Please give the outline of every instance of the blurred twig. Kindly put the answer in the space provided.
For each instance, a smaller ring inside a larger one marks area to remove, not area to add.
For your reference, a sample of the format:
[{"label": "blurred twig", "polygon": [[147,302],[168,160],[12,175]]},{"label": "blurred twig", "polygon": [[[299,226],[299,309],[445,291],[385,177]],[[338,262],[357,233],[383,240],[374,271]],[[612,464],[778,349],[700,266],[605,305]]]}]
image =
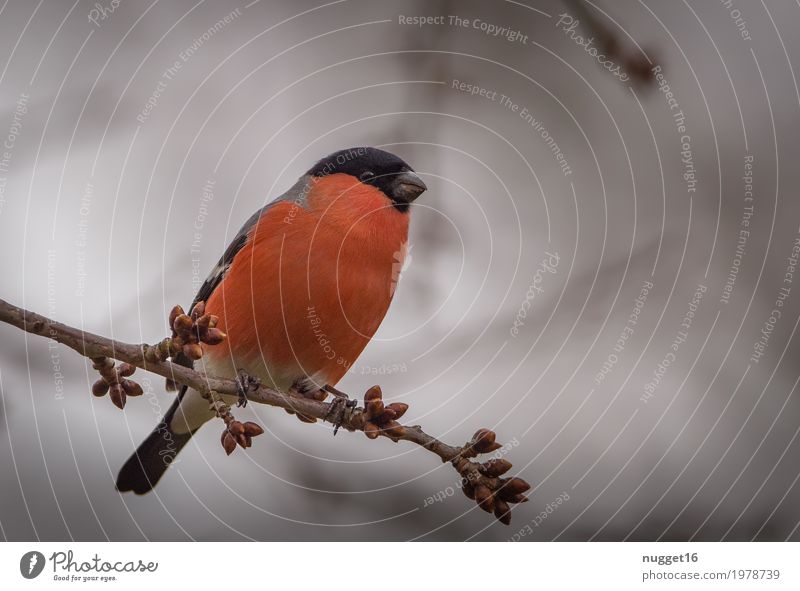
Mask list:
[{"label": "blurred twig", "polygon": [[589,33],[595,37],[598,45],[605,53],[608,58],[620,62],[636,84],[643,86],[650,85],[654,80],[650,61],[646,54],[625,48],[619,38],[611,29],[607,27],[586,8],[583,0],[563,0],[564,4],[576,14],[579,21]]}]

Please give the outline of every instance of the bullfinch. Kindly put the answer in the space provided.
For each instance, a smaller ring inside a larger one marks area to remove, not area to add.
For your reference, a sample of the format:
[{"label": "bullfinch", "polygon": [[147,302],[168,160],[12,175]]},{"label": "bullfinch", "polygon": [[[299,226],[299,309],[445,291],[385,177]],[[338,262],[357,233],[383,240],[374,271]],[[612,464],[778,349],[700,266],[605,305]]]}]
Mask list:
[{"label": "bullfinch", "polygon": [[[372,338],[387,312],[406,250],[411,204],[427,187],[405,161],[386,151],[366,146],[337,151],[316,163],[288,191],[253,214],[237,234],[194,298],[194,302],[205,301],[205,312],[219,317],[218,328],[228,335],[222,345],[206,346],[199,362],[207,375],[235,379],[243,377],[282,391],[308,395],[336,385]],[[160,423],[122,467],[117,480],[117,490],[143,494],[151,490],[195,432],[215,415],[201,393],[183,386]],[[180,355],[173,361],[192,367],[192,361]]]}]

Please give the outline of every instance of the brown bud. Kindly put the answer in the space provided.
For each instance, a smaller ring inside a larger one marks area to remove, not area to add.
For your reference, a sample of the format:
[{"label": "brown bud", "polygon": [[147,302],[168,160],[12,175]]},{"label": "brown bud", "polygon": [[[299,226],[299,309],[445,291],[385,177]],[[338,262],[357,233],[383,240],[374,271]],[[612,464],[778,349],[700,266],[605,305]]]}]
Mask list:
[{"label": "brown bud", "polygon": [[117,367],[117,372],[120,377],[127,377],[131,375],[136,371],[136,367],[128,363],[122,363]]},{"label": "brown bud", "polygon": [[143,390],[141,386],[137,383],[131,380],[123,379],[120,383],[126,395],[134,397],[139,396],[143,394]]},{"label": "brown bud", "polygon": [[245,447],[249,449],[252,445],[252,437],[246,434],[245,435],[245,439],[246,443]]},{"label": "brown bud", "polygon": [[[506,496],[502,497],[508,502],[511,503],[521,503],[528,502],[528,498],[525,494],[522,493],[506,497]],[[501,490],[499,494],[503,494]]]},{"label": "brown bud", "polygon": [[109,389],[108,383],[104,379],[96,380],[92,386],[92,392],[94,396],[101,397],[108,393]]},{"label": "brown bud", "polygon": [[237,443],[243,448],[247,448],[247,440],[246,436],[242,433],[235,436],[234,437]]},{"label": "brown bud", "polygon": [[208,324],[208,328],[215,328],[217,325],[219,320],[218,316],[212,315],[206,315],[209,319]]},{"label": "brown bud", "polygon": [[472,483],[466,479],[462,479],[462,492],[470,499],[475,500],[475,489]]},{"label": "brown bud", "polygon": [[386,422],[393,421],[397,418],[397,414],[393,410],[385,407],[380,417],[380,422]]},{"label": "brown bud", "polygon": [[121,385],[117,384],[110,387],[110,397],[115,406],[123,410],[126,402],[126,395]]},{"label": "brown bud", "polygon": [[382,391],[380,387],[376,385],[368,389],[364,396],[365,405],[370,401],[374,400],[378,400],[382,399]]},{"label": "brown bud", "polygon": [[506,482],[503,487],[506,490],[511,494],[518,494],[523,493],[527,491],[531,488],[529,484],[521,478],[517,477],[513,477]]},{"label": "brown bud", "polygon": [[480,484],[475,487],[475,500],[482,509],[491,513],[494,508],[494,499],[491,491],[487,486]]},{"label": "brown bud", "polygon": [[397,402],[395,402],[390,404],[385,408],[393,410],[395,414],[398,419],[403,416],[409,407],[408,404]]},{"label": "brown bud", "polygon": [[494,442],[496,438],[496,434],[492,431],[485,428],[480,428],[473,436],[473,441],[478,442],[485,442],[488,444]]},{"label": "brown bud", "polygon": [[462,475],[474,484],[481,482],[482,478],[482,476],[477,472],[473,471],[469,471]]},{"label": "brown bud", "polygon": [[390,421],[384,425],[383,429],[389,436],[394,437],[401,437],[405,435],[405,428],[401,425],[395,421]]},{"label": "brown bud", "polygon": [[234,420],[228,424],[228,430],[235,436],[245,433],[245,428],[244,424],[239,421]]},{"label": "brown bud", "polygon": [[484,474],[491,477],[498,477],[505,473],[512,468],[512,464],[508,461],[503,459],[492,459],[478,466],[479,471]]},{"label": "brown bud", "polygon": [[488,429],[482,428],[475,432],[473,436],[473,448],[480,453],[484,453],[490,450],[490,448],[494,445],[496,436],[494,432]]},{"label": "brown bud", "polygon": [[222,434],[221,442],[224,449],[227,455],[230,455],[234,450],[236,446],[236,439],[225,429]]},{"label": "brown bud", "polygon": [[169,325],[171,329],[174,325],[176,318],[181,315],[185,314],[183,308],[179,305],[174,306],[169,315]]},{"label": "brown bud", "polygon": [[375,439],[379,436],[380,432],[380,428],[376,424],[368,421],[365,425],[364,430],[365,435],[370,439]]},{"label": "brown bud", "polygon": [[317,419],[313,417],[304,415],[298,412],[297,414],[297,418],[302,422],[307,423],[316,423]]},{"label": "brown bud", "polygon": [[203,352],[201,347],[197,344],[187,344],[183,346],[183,353],[188,357],[193,360],[198,360],[202,358]]},{"label": "brown bud", "polygon": [[173,323],[173,328],[176,332],[180,333],[188,331],[193,325],[193,321],[187,314],[182,314],[177,316]]},{"label": "brown bud", "polygon": [[506,525],[510,525],[511,519],[511,511],[509,505],[505,501],[497,499],[495,500],[494,513],[495,517],[502,523]]},{"label": "brown bud", "polygon": [[205,311],[205,301],[201,301],[196,303],[192,309],[191,314],[191,319],[196,320],[203,316]]},{"label": "brown bud", "polygon": [[[488,513],[492,513],[494,509],[495,499],[492,495],[483,501],[478,503],[479,507]],[[477,500],[477,493],[476,498]]]},{"label": "brown bud", "polygon": [[217,345],[223,343],[226,337],[226,334],[220,330],[215,328],[211,328],[207,330],[202,341],[209,345]]},{"label": "brown bud", "polygon": [[468,467],[470,463],[466,458],[460,457],[454,463],[455,468],[458,472],[463,474]]},{"label": "brown bud", "polygon": [[502,448],[502,444],[496,442],[486,446],[483,450],[482,448],[481,453],[490,453],[494,451],[498,450]]},{"label": "brown bud", "polygon": [[374,399],[366,403],[366,416],[367,420],[373,419],[382,415],[384,410],[384,405],[381,399]]},{"label": "brown bud", "polygon": [[248,421],[244,423],[244,431],[246,435],[250,437],[254,437],[263,434],[265,430],[261,426],[256,423]]},{"label": "brown bud", "polygon": [[195,325],[198,329],[203,330],[208,330],[211,319],[211,315],[203,315],[198,318]]}]

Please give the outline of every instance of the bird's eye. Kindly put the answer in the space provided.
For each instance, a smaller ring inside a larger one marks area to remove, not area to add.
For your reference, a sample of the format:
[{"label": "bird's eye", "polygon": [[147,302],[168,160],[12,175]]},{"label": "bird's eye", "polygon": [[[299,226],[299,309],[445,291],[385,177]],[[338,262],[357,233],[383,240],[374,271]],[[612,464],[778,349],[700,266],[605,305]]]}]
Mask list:
[{"label": "bird's eye", "polygon": [[375,176],[373,172],[371,171],[364,171],[359,177],[362,182],[366,182],[373,178]]}]

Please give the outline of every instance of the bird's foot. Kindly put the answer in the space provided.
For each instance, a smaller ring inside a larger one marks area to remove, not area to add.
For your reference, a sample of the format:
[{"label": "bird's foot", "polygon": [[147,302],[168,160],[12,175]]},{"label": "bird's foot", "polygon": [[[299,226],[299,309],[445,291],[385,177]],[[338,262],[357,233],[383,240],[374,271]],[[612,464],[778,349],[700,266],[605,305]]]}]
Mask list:
[{"label": "bird's foot", "polygon": [[261,383],[259,379],[249,374],[244,369],[239,369],[237,372],[237,376],[236,380],[238,388],[238,394],[239,398],[237,403],[237,407],[245,407],[248,401],[247,397],[247,393],[252,390],[256,390],[260,387]]},{"label": "bird's foot", "polygon": [[358,401],[355,399],[351,399],[341,392],[327,385],[324,389],[334,394],[334,398],[331,403],[330,408],[324,420],[331,422],[334,426],[334,437],[339,429],[348,419],[353,410],[357,407]]}]

